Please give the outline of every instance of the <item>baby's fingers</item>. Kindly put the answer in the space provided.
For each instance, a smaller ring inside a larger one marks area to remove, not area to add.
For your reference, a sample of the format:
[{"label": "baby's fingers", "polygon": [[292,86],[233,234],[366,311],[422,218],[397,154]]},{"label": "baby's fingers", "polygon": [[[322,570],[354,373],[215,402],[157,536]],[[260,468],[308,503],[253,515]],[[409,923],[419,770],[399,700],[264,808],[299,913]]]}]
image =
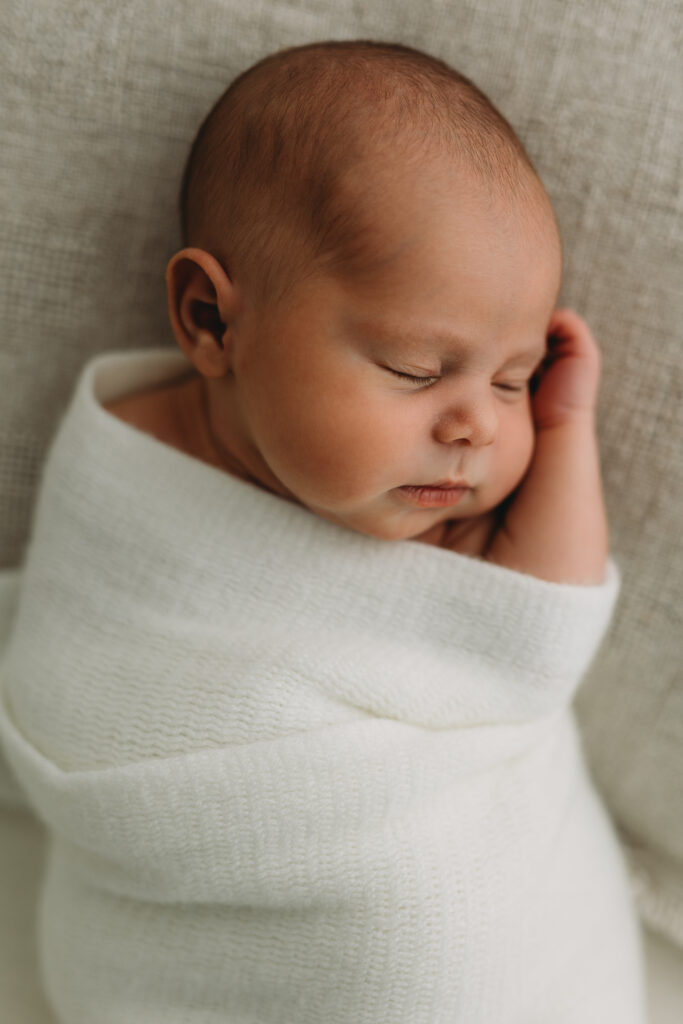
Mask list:
[{"label": "baby's fingers", "polygon": [[553,314],[547,327],[547,354],[532,379],[530,391],[533,399],[533,411],[537,429],[544,429],[593,412],[596,403],[601,364],[599,349],[586,322],[571,310],[558,308]]},{"label": "baby's fingers", "polygon": [[555,355],[574,355],[588,359],[599,365],[600,361],[600,350],[586,321],[572,310],[564,308],[554,310],[547,328],[548,353],[551,357]]}]

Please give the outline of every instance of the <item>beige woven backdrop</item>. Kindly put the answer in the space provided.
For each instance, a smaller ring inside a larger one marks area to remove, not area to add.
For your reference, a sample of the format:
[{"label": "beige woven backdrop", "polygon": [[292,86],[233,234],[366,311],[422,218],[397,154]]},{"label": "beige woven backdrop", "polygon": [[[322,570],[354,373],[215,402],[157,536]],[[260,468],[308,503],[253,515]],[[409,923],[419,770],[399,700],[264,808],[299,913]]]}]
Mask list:
[{"label": "beige woven backdrop", "polygon": [[178,241],[174,203],[182,164],[195,129],[210,103],[236,73],[270,50],[321,38],[370,38],[406,42],[441,56],[474,79],[506,114],[528,147],[556,205],[565,246],[565,279],[561,299],[588,317],[604,353],[599,426],[613,553],[623,573],[623,589],[614,624],[579,698],[579,711],[592,770],[627,843],[643,916],[683,947],[683,390],[681,254],[683,79],[683,15],[679,0],[456,0],[401,0],[362,4],[349,0],[126,0],[111,5],[79,0],[16,0],[4,12],[1,44],[3,101],[0,107],[1,270],[0,407],[0,566],[20,564],[43,454],[81,366],[96,351],[173,343],[165,321],[163,267]]}]

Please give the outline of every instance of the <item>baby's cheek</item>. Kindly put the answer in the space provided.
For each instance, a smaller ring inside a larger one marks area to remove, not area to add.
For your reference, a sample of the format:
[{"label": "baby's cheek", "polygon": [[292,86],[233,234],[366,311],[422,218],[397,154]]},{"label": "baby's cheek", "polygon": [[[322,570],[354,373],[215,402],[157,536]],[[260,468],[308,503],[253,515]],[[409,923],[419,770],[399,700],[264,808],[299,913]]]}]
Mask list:
[{"label": "baby's cheek", "polygon": [[521,480],[532,462],[536,439],[532,416],[529,405],[528,412],[520,417],[515,430],[511,432],[515,439],[514,464],[516,464],[518,477],[517,483]]},{"label": "baby's cheek", "polygon": [[526,410],[513,408],[507,411],[506,415],[501,417],[495,461],[491,482],[498,492],[498,500],[503,500],[516,488],[523,478],[532,462],[535,443],[535,435],[532,416]]},{"label": "baby's cheek", "polygon": [[334,401],[317,403],[309,401],[283,411],[267,425],[268,440],[264,444],[271,467],[284,483],[303,499],[322,506],[343,505],[363,496],[377,486],[392,456],[390,449],[391,435],[369,420],[358,407],[351,409],[346,403]]},{"label": "baby's cheek", "polygon": [[387,431],[384,425],[366,421],[361,412],[356,411],[351,415],[339,415],[326,431],[319,427],[307,450],[307,466],[310,483],[316,485],[320,495],[331,502],[350,503],[384,487],[385,480],[390,479],[397,456],[393,443],[391,431]]}]

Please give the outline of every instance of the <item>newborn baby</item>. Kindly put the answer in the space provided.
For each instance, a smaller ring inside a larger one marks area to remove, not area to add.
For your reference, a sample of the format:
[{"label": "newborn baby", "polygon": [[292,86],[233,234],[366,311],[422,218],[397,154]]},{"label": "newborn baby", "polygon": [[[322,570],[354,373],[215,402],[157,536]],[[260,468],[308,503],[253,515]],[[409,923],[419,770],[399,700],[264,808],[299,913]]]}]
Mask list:
[{"label": "newborn baby", "polygon": [[[327,46],[276,56],[238,80],[207,117],[188,161],[181,204],[186,247],[172,258],[167,272],[170,317],[176,340],[197,371],[183,387],[111,403],[109,409],[191,453],[351,529],[385,539],[412,538],[478,556],[549,580],[599,584],[605,575],[607,536],[594,426],[600,355],[585,323],[569,310],[555,310],[561,270],[560,240],[548,196],[511,128],[473,85],[440,63],[397,48]],[[532,403],[529,382],[540,368],[543,382]],[[495,513],[525,479],[504,517]]]},{"label": "newborn baby", "polygon": [[43,977],[56,1014],[64,1024],[152,1022],[266,1024],[643,1024],[639,934],[618,843],[586,773],[570,703],[609,623],[619,585],[608,544],[595,431],[600,356],[588,327],[574,312],[556,308],[561,272],[560,240],[550,201],[514,131],[473,84],[439,61],[403,46],[329,42],[274,54],[236,79],[202,124],[187,164],[181,198],[184,244],[167,269],[170,321],[181,354],[160,350],[102,355],[86,366],[47,462],[14,632],[2,665],[4,696],[0,730],[18,779],[53,835],[40,922]]}]

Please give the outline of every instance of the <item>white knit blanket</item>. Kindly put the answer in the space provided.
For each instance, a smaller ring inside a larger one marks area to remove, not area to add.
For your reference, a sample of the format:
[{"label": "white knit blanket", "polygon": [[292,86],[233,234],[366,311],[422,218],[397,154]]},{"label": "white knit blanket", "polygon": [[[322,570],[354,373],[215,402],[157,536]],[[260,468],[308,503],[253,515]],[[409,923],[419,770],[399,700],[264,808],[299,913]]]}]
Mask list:
[{"label": "white knit blanket", "polygon": [[153,351],[101,356],[86,366],[47,463],[13,631],[2,665],[1,739],[21,786],[53,834],[40,921],[41,956],[47,992],[63,1024],[602,1024],[643,1024],[639,939],[619,846],[583,767],[570,701],[606,629],[619,586],[613,561],[601,587],[554,584],[412,541],[381,541],[344,529],[172,449],[109,416],[97,402],[175,375],[187,366],[179,353]]}]

